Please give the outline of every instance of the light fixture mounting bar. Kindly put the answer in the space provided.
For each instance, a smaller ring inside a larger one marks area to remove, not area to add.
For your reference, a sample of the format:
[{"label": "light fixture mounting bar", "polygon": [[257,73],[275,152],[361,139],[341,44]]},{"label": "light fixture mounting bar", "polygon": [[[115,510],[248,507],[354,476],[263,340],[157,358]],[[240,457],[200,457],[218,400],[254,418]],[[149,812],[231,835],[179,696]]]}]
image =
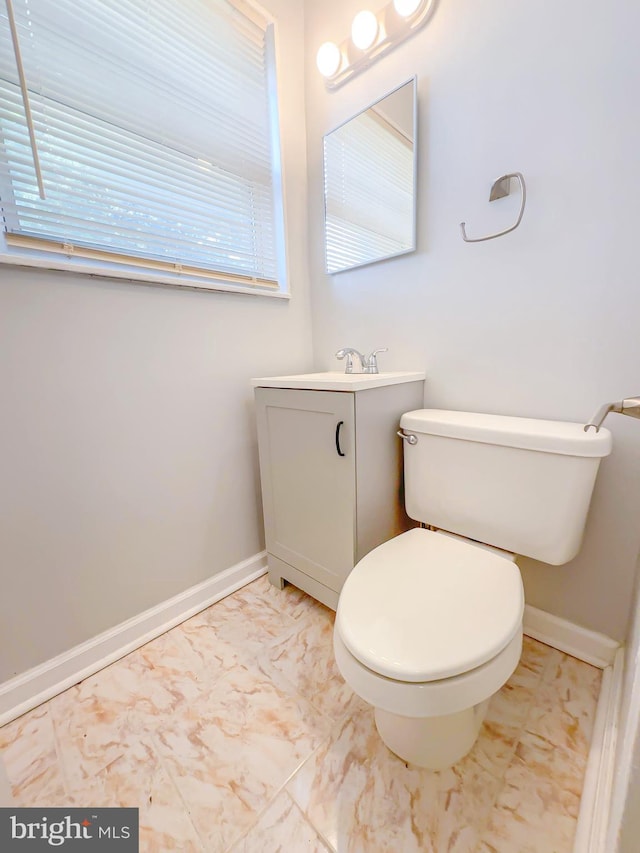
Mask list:
[{"label": "light fixture mounting bar", "polygon": [[396,47],[426,24],[434,12],[437,0],[422,0],[413,12],[405,17],[396,9],[403,4],[391,2],[374,15],[378,23],[377,36],[369,48],[361,49],[354,44],[353,37],[347,38],[336,46],[340,55],[340,61],[335,72],[324,77],[327,90],[334,90],[345,84],[349,80]]}]

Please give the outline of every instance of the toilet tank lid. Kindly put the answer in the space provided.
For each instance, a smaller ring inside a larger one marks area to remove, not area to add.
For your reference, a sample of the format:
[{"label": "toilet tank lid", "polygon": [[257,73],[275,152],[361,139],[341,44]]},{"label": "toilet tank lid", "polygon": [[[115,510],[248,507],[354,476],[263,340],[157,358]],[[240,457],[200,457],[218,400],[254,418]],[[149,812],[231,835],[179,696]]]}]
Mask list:
[{"label": "toilet tank lid", "polygon": [[449,437],[471,441],[572,456],[591,457],[603,457],[609,455],[612,445],[611,433],[605,427],[599,430],[591,429],[585,432],[583,424],[478,413],[433,409],[420,409],[403,414],[400,423],[401,428],[410,432]]}]

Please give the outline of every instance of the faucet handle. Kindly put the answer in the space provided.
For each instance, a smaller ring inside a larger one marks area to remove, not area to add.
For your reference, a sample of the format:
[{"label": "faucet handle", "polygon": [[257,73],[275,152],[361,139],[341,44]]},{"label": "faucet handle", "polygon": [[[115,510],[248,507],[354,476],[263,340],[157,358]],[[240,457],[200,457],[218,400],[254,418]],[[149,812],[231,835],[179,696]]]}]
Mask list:
[{"label": "faucet handle", "polygon": [[387,352],[389,348],[385,347],[374,350],[366,359],[364,372],[371,374],[377,374],[379,373],[377,361],[377,354],[383,352]]}]

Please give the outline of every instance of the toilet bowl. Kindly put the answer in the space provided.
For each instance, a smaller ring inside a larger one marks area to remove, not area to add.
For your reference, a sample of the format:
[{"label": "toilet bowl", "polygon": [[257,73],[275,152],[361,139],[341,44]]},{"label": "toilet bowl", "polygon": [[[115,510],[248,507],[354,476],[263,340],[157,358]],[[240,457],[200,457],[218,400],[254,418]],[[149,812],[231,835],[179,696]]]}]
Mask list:
[{"label": "toilet bowl", "polygon": [[334,632],[334,653],[340,672],[353,691],[375,708],[376,727],[383,741],[395,754],[412,765],[438,770],[453,765],[473,747],[490,700],[516,669],[521,654],[524,599],[521,577],[512,555],[465,540],[424,529],[413,529],[378,547],[359,562],[345,582],[339,602]]}]

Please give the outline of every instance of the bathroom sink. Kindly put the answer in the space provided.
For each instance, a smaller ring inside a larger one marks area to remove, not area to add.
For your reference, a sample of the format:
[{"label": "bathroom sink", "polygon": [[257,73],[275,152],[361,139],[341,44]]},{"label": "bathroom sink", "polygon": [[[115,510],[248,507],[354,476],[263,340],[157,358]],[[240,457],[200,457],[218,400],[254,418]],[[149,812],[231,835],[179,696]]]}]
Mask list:
[{"label": "bathroom sink", "polygon": [[252,386],[257,387],[284,388],[297,389],[340,391],[357,391],[389,385],[425,380],[425,372],[381,372],[377,374],[368,374],[358,373],[348,374],[338,371],[323,372],[252,379]]}]

